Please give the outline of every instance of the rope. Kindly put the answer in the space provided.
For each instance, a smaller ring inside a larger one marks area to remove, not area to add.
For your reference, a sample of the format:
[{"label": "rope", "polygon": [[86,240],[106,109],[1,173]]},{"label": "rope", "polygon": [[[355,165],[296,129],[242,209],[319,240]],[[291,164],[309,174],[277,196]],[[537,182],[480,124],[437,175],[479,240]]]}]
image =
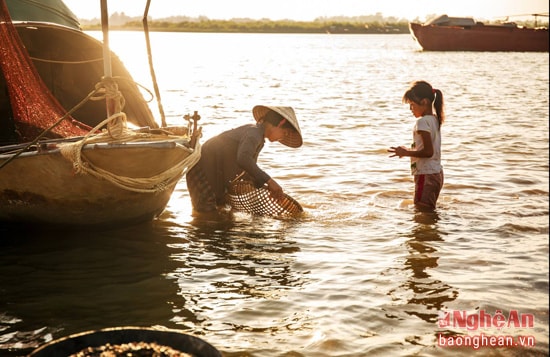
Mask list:
[{"label": "rope", "polygon": [[198,141],[194,149],[187,148],[190,154],[182,161],[159,174],[148,178],[136,178],[121,176],[100,168],[88,162],[82,162],[82,146],[72,145],[67,145],[61,149],[62,154],[70,161],[73,161],[73,166],[78,174],[88,174],[100,179],[105,179],[118,187],[129,191],[141,193],[159,193],[169,188],[174,184],[192,167],[200,160],[200,145]]},{"label": "rope", "polygon": [[[72,162],[76,174],[88,174],[100,179],[104,179],[125,190],[143,193],[156,193],[166,190],[174,184],[192,167],[200,160],[200,143],[197,139],[194,148],[183,147],[190,153],[183,160],[159,174],[146,178],[136,178],[117,175],[99,167],[84,159],[82,150],[85,145],[97,143],[122,143],[142,141],[143,139],[152,140],[165,140],[168,136],[161,136],[148,133],[138,133],[127,128],[126,114],[120,111],[124,105],[124,99],[118,90],[114,81],[104,80],[96,85],[96,91],[99,95],[90,99],[97,100],[114,101],[115,113],[100,123],[95,127],[79,141],[60,145],[61,154],[68,160]],[[100,134],[92,135],[106,125],[108,130],[103,130]]]},{"label": "rope", "polygon": [[85,64],[90,63],[99,62],[103,61],[103,58],[99,58],[86,60],[76,61],[58,60],[46,59],[30,56],[29,58],[33,60],[33,61],[37,61],[45,63],[60,64]]}]

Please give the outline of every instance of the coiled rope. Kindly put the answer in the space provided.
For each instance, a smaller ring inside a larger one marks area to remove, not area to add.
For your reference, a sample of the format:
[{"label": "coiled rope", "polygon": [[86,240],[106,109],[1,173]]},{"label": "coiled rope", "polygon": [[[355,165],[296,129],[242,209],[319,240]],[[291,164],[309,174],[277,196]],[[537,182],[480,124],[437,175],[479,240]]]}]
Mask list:
[{"label": "coiled rope", "polygon": [[[105,79],[96,85],[96,95],[90,100],[105,100],[114,104],[114,113],[95,127],[80,140],[73,143],[65,143],[60,146],[61,155],[72,162],[76,174],[88,174],[100,179],[104,179],[125,190],[142,193],[156,193],[164,191],[173,185],[191,168],[200,160],[200,140],[196,140],[194,149],[181,146],[190,153],[185,158],[161,173],[150,177],[137,178],[118,175],[96,166],[84,158],[82,152],[84,145],[99,143],[123,143],[141,141],[145,139],[149,141],[164,140],[171,137],[166,135],[161,136],[148,133],[139,133],[128,129],[126,115],[122,110],[124,106],[124,98],[118,90],[116,83],[110,79]],[[93,134],[106,125],[107,129],[96,135]]]}]

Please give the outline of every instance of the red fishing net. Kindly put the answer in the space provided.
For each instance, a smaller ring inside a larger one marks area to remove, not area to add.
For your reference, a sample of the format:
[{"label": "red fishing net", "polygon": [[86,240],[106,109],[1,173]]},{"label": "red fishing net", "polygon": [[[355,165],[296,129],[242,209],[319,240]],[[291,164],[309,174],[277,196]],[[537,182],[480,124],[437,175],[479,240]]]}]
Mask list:
[{"label": "red fishing net", "polygon": [[[4,0],[0,0],[0,66],[7,85],[15,125],[21,141],[32,141],[46,129],[50,127],[67,113],[43,82],[33,64],[11,20],[7,6]],[[69,116],[51,130],[46,137],[64,137],[85,135],[91,128]]]}]

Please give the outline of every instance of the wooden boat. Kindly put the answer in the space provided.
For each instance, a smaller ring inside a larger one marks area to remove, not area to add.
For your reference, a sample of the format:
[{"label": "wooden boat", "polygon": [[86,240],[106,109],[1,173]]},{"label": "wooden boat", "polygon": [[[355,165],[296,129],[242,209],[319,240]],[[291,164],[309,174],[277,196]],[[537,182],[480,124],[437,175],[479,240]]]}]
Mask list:
[{"label": "wooden boat", "polygon": [[414,23],[409,23],[410,31],[414,39],[424,51],[506,51],[529,52],[549,52],[549,37],[548,28],[533,28],[521,27],[511,21],[499,24],[484,24],[480,22],[476,22],[473,18],[453,17],[442,15],[424,24]]},{"label": "wooden boat", "polygon": [[0,177],[0,222],[87,226],[110,226],[135,223],[153,219],[164,210],[178,181],[198,161],[200,154],[200,131],[197,127],[198,113],[187,117],[189,122],[182,126],[169,126],[157,123],[138,87],[119,59],[108,49],[108,30],[106,1],[102,0],[103,43],[80,31],[76,18],[61,0],[46,0],[39,3],[20,0],[0,0]]}]

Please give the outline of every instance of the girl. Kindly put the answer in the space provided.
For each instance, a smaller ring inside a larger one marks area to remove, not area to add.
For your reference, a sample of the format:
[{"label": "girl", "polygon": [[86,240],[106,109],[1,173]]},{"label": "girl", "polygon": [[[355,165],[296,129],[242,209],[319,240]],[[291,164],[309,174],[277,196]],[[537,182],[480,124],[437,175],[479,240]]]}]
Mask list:
[{"label": "girl", "polygon": [[283,191],[279,184],[266,173],[257,166],[257,158],[264,145],[266,138],[272,142],[278,141],[289,147],[296,148],[302,146],[302,135],[294,111],[291,107],[265,106],[254,106],[252,112],[257,124],[248,124],[224,132],[206,141],[202,146],[200,161],[186,174],[186,180],[194,212],[215,212],[226,205],[226,194],[231,180],[244,171],[254,182],[257,188],[266,185],[274,198],[279,198],[283,195]]},{"label": "girl", "polygon": [[412,114],[417,119],[413,129],[413,142],[411,148],[400,147],[389,147],[388,152],[394,153],[389,157],[400,157],[409,156],[411,160],[411,172],[414,177],[415,186],[414,203],[419,210],[434,210],[444,182],[444,176],[441,161],[441,133],[440,128],[444,120],[444,104],[442,92],[424,81],[415,81],[405,93],[402,99],[403,103],[409,104]]}]

